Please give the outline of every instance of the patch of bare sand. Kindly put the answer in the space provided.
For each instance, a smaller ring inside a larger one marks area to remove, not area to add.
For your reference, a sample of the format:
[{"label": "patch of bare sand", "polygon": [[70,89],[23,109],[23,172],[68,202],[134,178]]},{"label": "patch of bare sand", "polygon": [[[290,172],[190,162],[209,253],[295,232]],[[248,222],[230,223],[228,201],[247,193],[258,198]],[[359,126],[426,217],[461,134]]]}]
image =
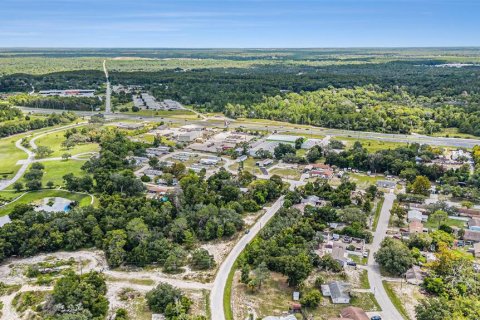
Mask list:
[{"label": "patch of bare sand", "polygon": [[402,303],[405,309],[408,314],[410,319],[416,319],[415,312],[415,306],[423,299],[427,297],[420,292],[420,287],[415,285],[410,284],[403,282],[404,283],[394,282],[389,282],[395,293]]}]

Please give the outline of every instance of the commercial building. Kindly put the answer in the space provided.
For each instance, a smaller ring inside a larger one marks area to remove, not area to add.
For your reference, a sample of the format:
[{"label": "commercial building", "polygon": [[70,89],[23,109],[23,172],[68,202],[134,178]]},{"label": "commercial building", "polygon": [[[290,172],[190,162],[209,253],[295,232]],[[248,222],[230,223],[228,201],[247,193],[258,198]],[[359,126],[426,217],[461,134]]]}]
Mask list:
[{"label": "commercial building", "polygon": [[84,89],[70,89],[68,90],[43,90],[39,91],[39,94],[43,96],[52,96],[71,97],[94,97],[95,91],[96,90]]},{"label": "commercial building", "polygon": [[283,143],[288,144],[294,145],[297,139],[298,140],[299,138],[303,138],[302,136],[284,135],[273,134],[266,138],[266,141],[273,142]]},{"label": "commercial building", "polygon": [[121,129],[130,130],[135,130],[142,129],[144,126],[144,124],[140,123],[124,123],[120,122],[117,124],[117,128]]},{"label": "commercial building", "polygon": [[192,131],[188,132],[181,133],[177,136],[177,140],[180,142],[191,142],[202,137],[203,135],[204,134],[200,131]]}]

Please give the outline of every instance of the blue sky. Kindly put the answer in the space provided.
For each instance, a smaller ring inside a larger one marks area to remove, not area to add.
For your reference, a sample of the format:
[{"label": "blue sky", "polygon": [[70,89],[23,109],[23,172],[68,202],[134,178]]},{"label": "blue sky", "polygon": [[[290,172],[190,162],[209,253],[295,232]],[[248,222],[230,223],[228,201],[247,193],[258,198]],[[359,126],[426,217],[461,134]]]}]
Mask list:
[{"label": "blue sky", "polygon": [[366,47],[445,46],[480,46],[480,0],[283,0],[129,0],[0,0],[0,47],[158,47],[196,48],[219,47]]}]

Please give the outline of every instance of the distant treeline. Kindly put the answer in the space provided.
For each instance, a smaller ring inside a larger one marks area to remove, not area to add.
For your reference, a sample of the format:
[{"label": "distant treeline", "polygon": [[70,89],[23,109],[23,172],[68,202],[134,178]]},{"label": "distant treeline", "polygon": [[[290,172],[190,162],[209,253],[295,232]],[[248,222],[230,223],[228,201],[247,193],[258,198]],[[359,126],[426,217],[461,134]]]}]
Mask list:
[{"label": "distant treeline", "polygon": [[265,97],[261,103],[248,105],[232,104],[227,104],[224,111],[227,116],[235,118],[241,117],[260,118],[310,125],[351,130],[399,133],[408,133],[415,131],[430,134],[440,131],[445,128],[456,127],[461,132],[480,136],[480,112],[475,110],[476,100],[472,103],[468,95],[458,97],[457,104],[452,106],[447,100],[440,103],[438,97],[416,97],[399,88],[394,88],[389,91],[384,91],[377,86],[368,86],[351,89],[342,89],[332,88],[298,94],[292,93],[270,97]]},{"label": "distant treeline", "polygon": [[52,96],[46,97],[23,94],[9,97],[9,102],[14,105],[27,107],[34,108],[42,108],[62,110],[91,111],[103,106],[103,102],[97,98],[93,97],[62,97]]},{"label": "distant treeline", "polygon": [[73,121],[78,118],[74,113],[70,112],[64,112],[61,114],[52,114],[44,118],[39,118],[31,119],[27,116],[25,119],[13,122],[0,125],[0,137],[4,137],[19,133],[22,133],[27,131],[39,129],[63,123],[68,123]]}]

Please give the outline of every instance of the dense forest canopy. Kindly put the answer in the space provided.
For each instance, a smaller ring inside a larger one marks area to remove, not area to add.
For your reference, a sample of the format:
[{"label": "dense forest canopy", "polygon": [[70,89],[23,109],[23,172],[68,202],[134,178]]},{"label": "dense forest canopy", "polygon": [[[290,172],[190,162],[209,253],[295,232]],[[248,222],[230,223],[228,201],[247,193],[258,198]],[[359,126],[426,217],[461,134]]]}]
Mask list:
[{"label": "dense forest canopy", "polygon": [[[426,133],[432,133],[447,127],[458,127],[461,132],[480,135],[480,50],[473,48],[411,48],[407,49],[280,49],[270,50],[254,49],[246,50],[230,49],[135,49],[33,50],[4,50],[0,52],[0,92],[13,93],[53,89],[93,89],[103,92],[105,80],[101,63],[106,59],[112,84],[139,85],[159,99],[174,99],[185,105],[191,105],[200,110],[222,112],[232,116],[250,116],[358,130],[369,130],[391,132],[408,132],[420,128]],[[28,106],[85,110],[98,107],[101,100],[80,100],[70,103],[63,99],[21,98],[14,101]],[[325,119],[327,107],[322,115],[315,106],[335,105],[336,101],[323,89],[348,89],[359,97],[347,97],[352,106],[345,99],[337,102],[348,104],[335,107],[334,119]],[[294,106],[284,107],[282,100],[295,101]],[[351,112],[355,103],[358,114]],[[365,92],[357,87],[367,88]]]}]

